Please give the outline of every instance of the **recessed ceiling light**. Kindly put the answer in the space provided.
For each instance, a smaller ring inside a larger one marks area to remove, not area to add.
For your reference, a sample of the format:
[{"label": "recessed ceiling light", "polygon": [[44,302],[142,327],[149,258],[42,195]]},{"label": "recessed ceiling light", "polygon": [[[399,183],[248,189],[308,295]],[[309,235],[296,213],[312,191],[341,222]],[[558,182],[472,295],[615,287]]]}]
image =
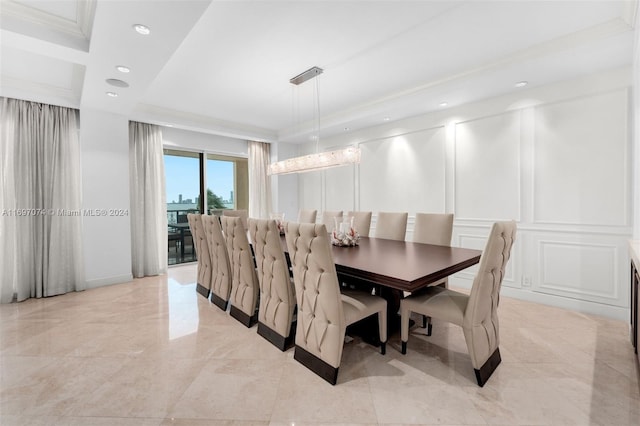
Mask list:
[{"label": "recessed ceiling light", "polygon": [[448,106],[448,103],[446,102],[442,102],[438,104],[440,105],[438,106],[444,107]]},{"label": "recessed ceiling light", "polygon": [[110,85],[117,87],[121,87],[124,88],[129,87],[129,84],[126,82],[122,80],[116,79],[106,79],[105,81]]},{"label": "recessed ceiling light", "polygon": [[117,97],[118,95],[117,93],[113,92],[106,92],[106,95],[110,97]]},{"label": "recessed ceiling light", "polygon": [[521,81],[516,83],[515,82],[515,87],[519,87],[517,88],[523,87],[529,84],[528,83],[527,81]]},{"label": "recessed ceiling light", "polygon": [[133,27],[135,30],[137,32],[142,35],[149,35],[150,33],[150,28],[142,24],[137,24],[133,25]]},{"label": "recessed ceiling light", "polygon": [[119,65],[115,67],[119,72],[124,73],[128,73],[130,72],[130,68],[127,67],[122,65]]},{"label": "recessed ceiling light", "polygon": [[390,121],[390,117],[385,117],[384,116],[383,121]]}]

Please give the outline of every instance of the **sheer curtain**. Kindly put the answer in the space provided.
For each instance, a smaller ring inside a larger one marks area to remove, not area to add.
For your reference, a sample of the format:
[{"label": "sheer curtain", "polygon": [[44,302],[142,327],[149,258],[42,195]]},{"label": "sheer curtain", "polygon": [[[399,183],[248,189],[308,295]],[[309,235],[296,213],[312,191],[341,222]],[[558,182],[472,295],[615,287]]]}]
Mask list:
[{"label": "sheer curtain", "polygon": [[132,247],[132,272],[134,277],[139,277],[162,274],[166,272],[167,266],[167,224],[164,163],[162,141],[162,133],[159,126],[130,121],[129,126],[131,227]]},{"label": "sheer curtain", "polygon": [[84,289],[84,267],[82,251],[82,229],[80,147],[78,135],[78,110],[7,98],[0,98],[0,223],[0,302],[8,303],[14,300],[20,301],[33,297],[46,297]]},{"label": "sheer curtain", "polygon": [[268,218],[271,211],[271,191],[270,178],[267,174],[270,158],[270,144],[261,142],[249,141],[248,145],[249,185],[249,216],[253,218]]}]

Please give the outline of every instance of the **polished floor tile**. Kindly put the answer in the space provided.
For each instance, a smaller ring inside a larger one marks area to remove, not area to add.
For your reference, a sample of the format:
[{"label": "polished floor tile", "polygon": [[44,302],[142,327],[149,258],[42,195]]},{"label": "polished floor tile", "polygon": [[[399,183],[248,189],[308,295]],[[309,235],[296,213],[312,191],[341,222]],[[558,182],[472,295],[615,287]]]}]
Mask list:
[{"label": "polished floor tile", "polygon": [[628,339],[628,323],[507,298],[501,298],[500,325],[502,363],[483,389],[477,386],[462,332],[458,327],[435,321],[432,337],[416,326],[411,331],[407,355],[401,355],[398,335],[390,338],[386,356],[357,338],[345,345],[337,386],[331,386],[293,359],[293,349],[282,353],[256,333],[256,327],[248,329],[195,292],[196,265],[173,266],[165,276],[142,278],[129,283],[0,306],[0,424],[4,426],[95,425],[191,426],[448,425],[640,425],[639,371]]}]

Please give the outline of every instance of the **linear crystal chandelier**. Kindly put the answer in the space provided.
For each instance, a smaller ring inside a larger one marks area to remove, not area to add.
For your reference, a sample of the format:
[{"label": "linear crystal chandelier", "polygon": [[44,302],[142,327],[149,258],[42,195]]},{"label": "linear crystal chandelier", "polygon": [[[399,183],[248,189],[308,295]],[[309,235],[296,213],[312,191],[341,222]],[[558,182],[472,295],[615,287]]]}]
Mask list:
[{"label": "linear crystal chandelier", "polygon": [[[298,173],[321,170],[330,168],[352,164],[356,164],[360,162],[361,152],[359,147],[347,147],[347,148],[326,152],[316,152],[316,153],[284,160],[270,164],[268,171],[268,175]],[[290,79],[290,83],[297,85],[316,77],[324,71],[320,68],[315,66]],[[316,150],[319,143],[319,122],[320,116],[319,99],[317,103],[318,133],[316,141]],[[318,84],[316,79],[316,91],[318,92]]]}]

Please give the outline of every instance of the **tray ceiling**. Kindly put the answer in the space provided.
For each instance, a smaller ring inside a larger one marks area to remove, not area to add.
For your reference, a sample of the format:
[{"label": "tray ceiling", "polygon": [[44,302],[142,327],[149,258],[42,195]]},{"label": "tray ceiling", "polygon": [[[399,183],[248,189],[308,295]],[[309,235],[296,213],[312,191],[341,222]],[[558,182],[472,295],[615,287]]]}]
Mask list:
[{"label": "tray ceiling", "polygon": [[[0,0],[0,95],[68,106],[104,110],[141,120],[236,137],[273,141],[306,142],[315,125],[315,81],[293,87],[288,79],[315,65],[325,70],[318,79],[321,132],[323,136],[442,109],[445,101],[446,108],[518,90],[513,84],[524,79],[533,87],[631,65],[637,1],[382,1],[323,2],[317,1],[162,1]],[[151,27],[151,35],[141,37],[131,26],[140,23]],[[105,82],[112,77],[128,82],[127,89],[115,88]],[[132,68],[125,75],[114,69],[118,64]],[[116,98],[105,96],[109,90],[118,93]]]}]

